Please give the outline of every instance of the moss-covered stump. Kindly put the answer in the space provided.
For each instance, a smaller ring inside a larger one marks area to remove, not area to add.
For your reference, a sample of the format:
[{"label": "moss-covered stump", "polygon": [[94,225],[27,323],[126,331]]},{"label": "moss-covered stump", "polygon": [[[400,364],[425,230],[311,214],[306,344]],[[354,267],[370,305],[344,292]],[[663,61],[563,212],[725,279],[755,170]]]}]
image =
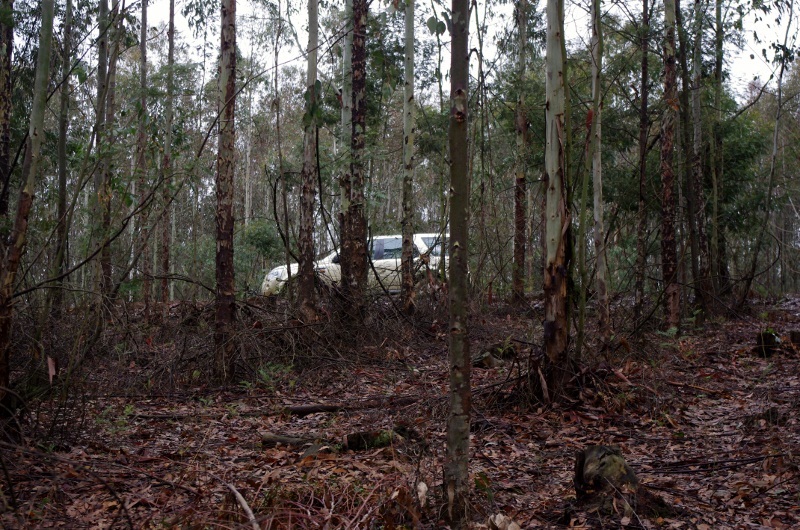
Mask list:
[{"label": "moss-covered stump", "polygon": [[619,447],[598,445],[587,447],[576,454],[574,482],[576,492],[577,506],[568,508],[565,519],[570,516],[573,508],[586,512],[595,513],[601,517],[619,515],[626,517],[636,516],[641,517],[667,517],[675,514],[675,510],[670,507],[659,497],[647,491],[640,486],[639,479],[623,457]]},{"label": "moss-covered stump", "polygon": [[614,446],[590,446],[576,454],[574,482],[579,507],[591,511],[596,511],[602,514],[609,515],[617,511],[618,500],[622,500],[621,506],[624,510],[625,515],[630,515],[636,503],[635,495],[639,486],[638,478],[623,457],[619,448]]}]

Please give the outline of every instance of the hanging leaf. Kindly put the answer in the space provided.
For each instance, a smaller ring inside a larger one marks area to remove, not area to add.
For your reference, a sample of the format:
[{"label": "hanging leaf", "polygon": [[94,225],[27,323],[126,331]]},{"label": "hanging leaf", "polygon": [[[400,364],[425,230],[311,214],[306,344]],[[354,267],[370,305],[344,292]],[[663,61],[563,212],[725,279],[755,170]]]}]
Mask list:
[{"label": "hanging leaf", "polygon": [[438,21],[435,16],[432,16],[427,19],[427,26],[431,34],[437,34],[437,29],[438,27],[437,23]]}]

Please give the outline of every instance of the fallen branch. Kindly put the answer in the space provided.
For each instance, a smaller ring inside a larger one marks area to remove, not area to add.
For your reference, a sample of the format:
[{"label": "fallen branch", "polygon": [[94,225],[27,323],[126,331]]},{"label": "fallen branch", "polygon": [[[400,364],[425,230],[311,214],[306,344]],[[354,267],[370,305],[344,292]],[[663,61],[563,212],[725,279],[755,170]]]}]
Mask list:
[{"label": "fallen branch", "polygon": [[703,392],[709,394],[716,395],[720,395],[724,393],[723,391],[714,390],[709,388],[675,381],[667,380],[667,383],[673,386],[689,388]]},{"label": "fallen branch", "polygon": [[244,498],[238,490],[231,484],[223,480],[211,472],[210,475],[219,481],[224,485],[232,492],[238,503],[247,516],[251,526],[255,530],[261,530],[261,529],[253,512]]}]

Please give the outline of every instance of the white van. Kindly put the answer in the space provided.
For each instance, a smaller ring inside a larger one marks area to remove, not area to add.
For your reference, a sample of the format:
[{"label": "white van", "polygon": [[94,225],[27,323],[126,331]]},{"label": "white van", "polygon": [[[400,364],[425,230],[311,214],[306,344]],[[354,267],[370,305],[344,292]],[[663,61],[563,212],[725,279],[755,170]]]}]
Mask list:
[{"label": "white van", "polygon": [[[402,235],[374,236],[368,243],[371,250],[371,261],[377,275],[370,268],[368,272],[369,286],[382,287],[388,291],[397,293],[401,288]],[[438,270],[439,259],[445,259],[446,253],[447,233],[442,242],[442,234],[425,233],[413,235],[414,259],[418,267],[422,267],[424,261],[431,270]],[[341,268],[339,264],[339,253],[338,249],[314,263],[315,272],[322,281],[331,285],[339,282],[341,278]],[[262,284],[261,293],[266,296],[277,294],[283,290],[288,279],[287,265],[282,265],[271,270],[266,276]],[[291,267],[291,275],[296,276],[300,267],[295,262]]]}]

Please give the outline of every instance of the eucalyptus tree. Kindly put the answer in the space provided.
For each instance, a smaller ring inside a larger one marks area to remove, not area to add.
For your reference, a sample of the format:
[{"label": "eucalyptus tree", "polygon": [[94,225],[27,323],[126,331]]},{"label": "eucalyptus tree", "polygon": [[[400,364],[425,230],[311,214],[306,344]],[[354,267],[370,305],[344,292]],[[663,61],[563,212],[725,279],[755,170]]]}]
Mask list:
[{"label": "eucalyptus tree", "polygon": [[364,155],[366,132],[366,107],[367,103],[366,84],[366,32],[368,9],[368,0],[352,0],[352,39],[351,68],[352,106],[350,156],[350,172],[342,177],[343,197],[342,205],[343,221],[341,230],[342,248],[341,261],[342,287],[356,318],[360,319],[363,315],[363,307],[367,276],[367,248],[366,243],[367,227],[365,211],[365,178]]},{"label": "eucalyptus tree", "polygon": [[715,294],[719,297],[728,291],[726,268],[720,259],[719,210],[719,202],[720,190],[723,180],[723,146],[722,123],[723,61],[724,29],[722,11],[723,0],[715,0],[714,67],[714,111],[712,121],[712,154],[711,163],[712,167],[711,176],[712,184],[711,203],[712,207],[710,247],[712,276],[715,280],[716,289]]},{"label": "eucalyptus tree", "polygon": [[[107,174],[103,151],[99,148],[106,143],[107,100],[108,96],[109,38],[111,22],[109,16],[108,0],[99,0],[98,15],[97,67],[96,71],[97,83],[96,115],[95,122],[95,142],[98,147],[97,152],[100,159],[94,178],[94,186],[96,214],[95,221],[99,233],[104,234],[102,221],[105,217],[104,212],[105,198],[108,194],[105,178]],[[102,256],[97,266],[100,293],[104,296],[111,279],[106,276],[107,270],[104,266],[105,262]]]},{"label": "eucalyptus tree", "polygon": [[675,235],[675,219],[676,205],[673,157],[674,146],[673,142],[676,113],[674,108],[677,103],[676,80],[675,33],[675,0],[665,0],[665,16],[663,56],[664,60],[664,99],[666,103],[662,117],[661,144],[662,213],[661,218],[661,245],[662,273],[664,284],[664,298],[665,320],[668,328],[678,329],[680,322],[680,290],[677,281],[677,249]]},{"label": "eucalyptus tree", "polygon": [[[175,45],[174,40],[175,24],[174,19],[175,11],[174,0],[169,0],[168,41],[167,75],[166,98],[166,118],[160,183],[163,187],[163,204],[164,210],[161,222],[161,300],[166,304],[170,299],[170,275],[171,237],[174,224],[171,205],[172,179],[173,166],[172,161],[173,126],[174,122],[174,51]],[[146,12],[144,6],[148,0],[142,0],[143,6],[143,18]],[[146,35],[143,29],[142,36],[146,41]],[[147,48],[145,43],[141,49]]]},{"label": "eucalyptus tree", "polygon": [[526,158],[528,149],[527,134],[527,116],[525,106],[525,90],[524,85],[526,76],[527,50],[527,36],[528,5],[527,0],[520,0],[516,8],[518,40],[518,59],[517,72],[519,85],[517,98],[515,127],[517,152],[516,157],[516,173],[514,189],[514,244],[512,274],[512,290],[514,302],[520,304],[524,302],[526,237]]},{"label": "eucalyptus tree", "polygon": [[786,29],[782,44],[773,44],[776,54],[774,61],[778,63],[778,75],[776,81],[776,106],[773,130],[772,148],[769,160],[769,166],[764,203],[764,218],[759,228],[749,266],[744,278],[744,284],[738,300],[737,307],[743,307],[756,273],[757,267],[766,236],[772,213],[773,196],[777,171],[780,134],[780,129],[784,111],[783,91],[784,87],[784,77],[789,63],[794,60],[797,52],[790,44],[790,37],[796,29],[792,28],[794,17],[794,0],[789,0],[787,4],[783,5],[779,3],[776,7],[779,11],[778,21],[786,15]]},{"label": "eucalyptus tree", "polygon": [[594,220],[593,235],[596,260],[596,278],[598,327],[605,346],[610,342],[611,336],[610,319],[606,278],[607,267],[606,263],[603,190],[602,175],[602,155],[601,130],[603,106],[602,96],[603,34],[601,25],[602,7],[601,0],[593,0],[592,11],[592,102],[593,119],[589,126],[591,161],[593,189],[593,206]]},{"label": "eucalyptus tree", "polygon": [[12,56],[14,31],[13,26],[13,0],[1,0],[0,5],[0,216],[6,216],[8,212],[8,200],[10,177],[11,118],[12,110],[12,68],[11,60]]},{"label": "eucalyptus tree", "polygon": [[405,0],[404,35],[404,56],[403,139],[403,174],[402,197],[402,232],[403,240],[401,266],[403,311],[408,314],[412,312],[414,308],[413,242],[414,222],[413,177],[414,177],[415,119],[416,104],[414,96],[415,81],[414,59],[415,61],[414,16],[415,9],[414,0]]},{"label": "eucalyptus tree", "polygon": [[[140,78],[139,95],[139,113],[138,132],[136,148],[136,161],[135,172],[137,176],[137,184],[139,188],[140,200],[144,201],[149,193],[147,175],[147,159],[148,137],[147,131],[148,117],[148,102],[147,93],[148,89],[147,72],[147,32],[148,28],[147,13],[148,0],[142,0],[140,36],[140,53],[139,74]],[[145,316],[149,315],[152,286],[152,265],[149,247],[148,209],[144,209],[139,217],[138,242],[142,258],[142,298]],[[171,0],[171,10],[173,8]]]},{"label": "eucalyptus tree", "polygon": [[642,0],[642,15],[641,24],[639,29],[641,61],[639,124],[638,148],[639,152],[638,179],[638,204],[636,250],[637,262],[635,270],[635,297],[634,314],[637,319],[641,318],[644,295],[645,268],[647,255],[646,243],[647,225],[647,208],[645,191],[647,183],[647,160],[650,123],[648,105],[649,101],[649,71],[650,11],[649,0]]},{"label": "eucalyptus tree", "polygon": [[702,49],[705,13],[703,0],[695,0],[694,13],[694,41],[692,66],[691,108],[693,129],[691,194],[695,202],[694,221],[693,225],[696,232],[698,251],[698,272],[699,276],[695,278],[695,289],[700,307],[706,315],[712,310],[714,291],[711,274],[711,267],[706,226],[706,204],[704,190],[704,155],[703,119],[701,98],[702,88],[702,62],[703,58]]},{"label": "eucalyptus tree", "polygon": [[449,253],[450,272],[449,319],[450,406],[447,425],[446,459],[444,473],[444,488],[447,499],[447,517],[452,528],[460,529],[468,527],[469,511],[469,476],[468,472],[470,416],[471,402],[470,375],[471,364],[467,321],[469,300],[468,287],[469,214],[470,194],[468,134],[469,74],[469,0],[453,0],[452,5],[450,81],[451,79],[451,105],[449,125],[450,197],[450,230]]},{"label": "eucalyptus tree", "polygon": [[690,52],[690,33],[686,27],[691,25],[684,20],[681,5],[681,0],[675,0],[676,29],[679,46],[677,50],[677,58],[681,80],[681,89],[678,95],[678,115],[680,120],[681,148],[681,162],[683,181],[686,209],[685,219],[688,233],[690,250],[689,257],[694,285],[692,289],[699,294],[700,262],[700,246],[696,224],[698,207],[694,180],[692,160],[691,156],[693,143],[692,134],[691,98],[692,86],[688,56]]},{"label": "eucalyptus tree", "polygon": [[13,301],[16,278],[22,257],[26,248],[29,226],[29,217],[33,203],[37,177],[41,160],[41,146],[45,136],[44,123],[48,90],[50,59],[52,51],[52,41],[54,10],[54,0],[41,0],[41,25],[31,112],[22,168],[22,187],[17,204],[17,210],[8,244],[4,251],[0,265],[0,403],[5,403],[10,376],[10,358],[11,336],[14,312]]},{"label": "eucalyptus tree", "polygon": [[218,84],[218,104],[219,112],[216,184],[216,261],[215,340],[215,374],[218,381],[228,383],[232,382],[234,357],[236,346],[233,326],[236,320],[235,301],[234,250],[233,243],[234,229],[233,206],[235,154],[236,52],[236,0],[221,0],[220,65]]},{"label": "eucalyptus tree", "polygon": [[70,92],[70,84],[69,80],[72,56],[72,28],[73,6],[72,0],[66,0],[63,27],[61,68],[61,79],[58,127],[57,161],[58,169],[57,223],[56,234],[56,245],[52,270],[52,275],[57,278],[51,294],[52,308],[56,313],[60,312],[63,299],[63,274],[66,269],[66,261],[68,246],[67,197],[67,175],[68,171],[67,148],[67,137],[69,122]]},{"label": "eucalyptus tree", "polygon": [[547,364],[546,377],[547,388],[543,388],[546,400],[559,397],[569,376],[567,300],[570,264],[567,257],[567,234],[570,229],[570,217],[567,207],[567,155],[568,149],[566,115],[566,78],[564,42],[563,0],[548,0],[546,5],[547,33],[546,45],[545,158],[544,184],[545,188],[545,239],[546,253],[544,275],[545,314],[544,325],[544,344]]},{"label": "eucalyptus tree", "polygon": [[315,191],[317,183],[317,170],[316,159],[318,102],[321,85],[317,80],[318,16],[318,0],[308,0],[308,38],[306,88],[305,96],[306,104],[303,118],[304,134],[304,151],[301,181],[302,188],[300,202],[300,226],[298,242],[299,258],[298,290],[300,309],[306,321],[312,321],[316,319],[314,284],[314,239]]}]

